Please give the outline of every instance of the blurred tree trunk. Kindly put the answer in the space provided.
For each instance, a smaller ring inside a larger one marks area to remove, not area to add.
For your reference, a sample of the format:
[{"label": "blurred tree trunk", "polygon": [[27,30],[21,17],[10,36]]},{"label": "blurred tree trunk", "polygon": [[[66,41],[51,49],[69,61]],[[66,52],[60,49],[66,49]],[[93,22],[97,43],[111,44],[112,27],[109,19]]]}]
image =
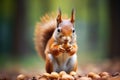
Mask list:
[{"label": "blurred tree trunk", "polygon": [[89,34],[88,35],[89,40],[88,38],[89,42],[88,40],[89,44],[89,49],[92,50],[97,50],[98,46],[98,38],[99,34],[98,36],[99,30],[98,31],[99,27],[98,29],[99,25],[99,5],[98,0],[88,0],[88,9],[87,7],[88,11],[88,33],[91,33]]},{"label": "blurred tree trunk", "polygon": [[120,5],[119,0],[110,0],[110,6],[109,4],[110,8],[110,24],[111,22],[110,27],[110,31],[111,29],[110,36],[110,47],[109,54],[109,58],[114,60],[115,59],[120,59]]},{"label": "blurred tree trunk", "polygon": [[26,17],[25,6],[25,0],[16,0],[15,5],[16,8],[15,9],[14,17],[15,16],[13,23],[14,23],[12,28],[13,30],[13,36],[12,37],[13,41],[12,39],[13,43],[12,41],[13,44],[12,55],[16,57],[17,56],[19,56],[23,54],[26,54],[28,50],[27,47],[27,42],[25,37],[26,25],[26,20],[25,15]]}]

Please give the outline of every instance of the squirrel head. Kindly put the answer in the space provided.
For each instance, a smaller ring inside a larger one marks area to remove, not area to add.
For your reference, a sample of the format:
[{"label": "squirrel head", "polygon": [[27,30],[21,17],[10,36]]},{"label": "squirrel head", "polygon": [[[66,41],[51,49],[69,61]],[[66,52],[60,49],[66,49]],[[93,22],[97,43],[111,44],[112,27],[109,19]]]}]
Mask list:
[{"label": "squirrel head", "polygon": [[74,13],[75,14],[74,8],[73,11],[72,9],[71,18],[69,19],[62,19],[61,16],[61,11],[59,8],[59,12],[57,18],[57,28],[56,28],[53,36],[56,41],[60,43],[71,43],[75,41],[76,39],[76,35],[74,25],[75,17]]}]

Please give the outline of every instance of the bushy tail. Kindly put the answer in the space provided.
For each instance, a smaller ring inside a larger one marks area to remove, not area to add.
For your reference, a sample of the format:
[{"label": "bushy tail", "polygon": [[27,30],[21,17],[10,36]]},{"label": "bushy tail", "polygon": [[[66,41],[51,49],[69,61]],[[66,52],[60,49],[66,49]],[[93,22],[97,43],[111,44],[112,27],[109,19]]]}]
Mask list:
[{"label": "bushy tail", "polygon": [[55,14],[51,14],[49,15],[47,14],[41,18],[41,21],[36,24],[35,31],[35,35],[34,33],[35,37],[34,35],[35,46],[35,50],[36,49],[38,54],[41,55],[45,60],[45,49],[48,41],[51,37],[56,27],[56,18]]}]

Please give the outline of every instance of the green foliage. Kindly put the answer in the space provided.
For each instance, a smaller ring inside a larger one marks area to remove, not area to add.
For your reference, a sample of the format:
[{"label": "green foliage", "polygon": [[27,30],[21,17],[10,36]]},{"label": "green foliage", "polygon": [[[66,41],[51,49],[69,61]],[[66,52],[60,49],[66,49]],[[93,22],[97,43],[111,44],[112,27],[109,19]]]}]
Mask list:
[{"label": "green foliage", "polygon": [[[94,55],[100,59],[104,58],[106,55],[108,48],[105,48],[108,46],[109,34],[109,18],[108,13],[109,15],[108,8],[108,1],[106,0],[63,0],[65,1],[59,0],[22,0],[25,5],[24,6],[25,12],[24,17],[25,15],[25,24],[21,24],[25,26],[25,37],[27,41],[28,45],[29,52],[27,52],[38,54],[35,52],[34,45],[34,40],[33,42],[34,34],[34,30],[36,22],[40,21],[40,17],[41,17],[47,13],[49,13],[53,12],[57,13],[58,8],[61,8],[63,14],[68,14],[69,17],[72,9],[73,8],[75,8],[76,12],[76,18],[75,22],[77,35],[78,47],[79,45],[78,55],[89,55],[87,57]],[[16,7],[17,6],[16,3],[18,0],[17,1],[11,0],[4,0],[2,5],[0,17],[2,17],[2,20],[0,20],[1,24],[0,25],[2,26],[1,28],[2,32],[6,32],[2,35],[3,37],[3,43],[2,43],[5,47],[6,55],[12,55],[9,49],[11,49],[11,46],[13,43],[12,39],[13,41],[14,35],[13,37],[11,32],[15,29],[13,29],[14,19],[17,12]],[[22,64],[25,66],[35,65],[33,63],[37,61],[39,61],[37,56],[29,56],[28,54],[27,58],[23,59],[21,64]],[[5,60],[8,58],[4,57],[5,59],[0,59],[2,63],[3,65]],[[98,58],[93,57],[94,59],[92,60],[96,60]],[[83,56],[79,56],[79,58],[83,58],[81,57]],[[83,57],[85,59],[86,56]],[[6,24],[7,22],[9,24]],[[5,23],[6,25],[4,26]],[[84,59],[83,62],[84,64]],[[9,40],[8,38],[9,36]],[[9,41],[10,39],[11,41]],[[0,53],[2,53],[1,51]],[[8,34],[5,34],[6,33]],[[7,42],[9,43],[6,43]],[[23,56],[24,58],[24,55]],[[1,55],[0,57],[1,58]]]}]

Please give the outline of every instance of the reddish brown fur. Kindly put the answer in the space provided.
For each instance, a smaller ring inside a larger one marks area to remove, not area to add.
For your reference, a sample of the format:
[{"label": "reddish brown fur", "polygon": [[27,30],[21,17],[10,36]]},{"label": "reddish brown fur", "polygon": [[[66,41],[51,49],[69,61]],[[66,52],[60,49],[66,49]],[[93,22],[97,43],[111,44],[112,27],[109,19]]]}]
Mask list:
[{"label": "reddish brown fur", "polygon": [[61,31],[63,35],[64,33],[64,36],[68,36],[72,35],[72,28],[71,30],[70,26],[65,26],[63,27],[62,27]]},{"label": "reddish brown fur", "polygon": [[78,65],[77,60],[76,63],[75,62],[74,67],[72,71],[75,71],[76,72]]},{"label": "reddish brown fur", "polygon": [[[55,16],[48,17],[50,16],[47,15],[45,16],[42,18],[41,17],[41,22],[39,23],[37,23],[35,30],[35,38],[34,39],[35,43],[35,47],[39,55],[43,56],[41,57],[45,59],[45,49],[48,41],[51,37],[56,27],[56,26],[55,22],[56,23],[54,19]],[[53,21],[54,23],[51,22]]]},{"label": "reddish brown fur", "polygon": [[50,53],[54,55],[55,56],[59,55],[61,52],[59,49],[59,45],[54,43],[55,42],[53,38],[52,38],[48,41],[48,45],[46,46],[47,50],[45,52],[46,54]]},{"label": "reddish brown fur", "polygon": [[[76,53],[77,49],[77,46],[76,41],[73,43],[71,47],[73,48],[71,50],[67,44],[65,50],[61,48],[61,44],[56,43],[52,35],[57,25],[56,21],[54,16],[49,17],[47,14],[46,17],[45,15],[42,19],[41,17],[41,22],[36,25],[35,32],[35,46],[38,53],[39,54],[46,60],[46,70],[49,74],[50,73],[54,70],[53,67],[54,63],[52,63],[50,58],[47,56],[50,54],[54,55],[52,56],[57,56],[62,53],[66,53],[64,52],[67,51],[67,53],[69,53],[69,56],[71,56]],[[61,33],[65,36],[69,36],[72,35],[72,29],[70,29],[74,26],[71,26],[71,24],[67,26],[63,26],[64,25],[63,23],[62,27],[63,25],[61,32],[62,31]],[[73,71],[76,71],[77,67],[77,60],[74,64]],[[67,48],[69,49],[66,49]]]},{"label": "reddish brown fur", "polygon": [[72,49],[73,50],[68,50],[68,52],[70,55],[71,56],[76,53],[78,48],[76,44],[77,43],[73,44]]},{"label": "reddish brown fur", "polygon": [[53,65],[55,64],[52,64],[50,58],[48,58],[48,54],[46,54],[46,70],[49,74],[50,73],[53,71]]}]

